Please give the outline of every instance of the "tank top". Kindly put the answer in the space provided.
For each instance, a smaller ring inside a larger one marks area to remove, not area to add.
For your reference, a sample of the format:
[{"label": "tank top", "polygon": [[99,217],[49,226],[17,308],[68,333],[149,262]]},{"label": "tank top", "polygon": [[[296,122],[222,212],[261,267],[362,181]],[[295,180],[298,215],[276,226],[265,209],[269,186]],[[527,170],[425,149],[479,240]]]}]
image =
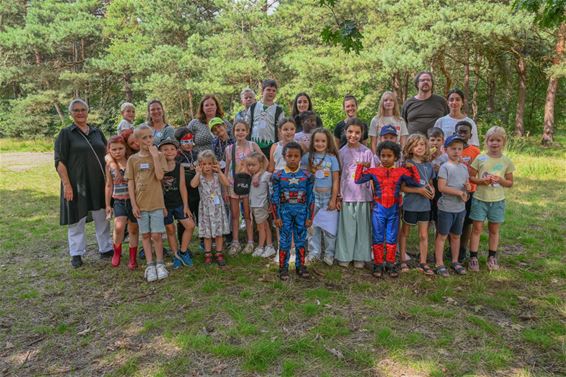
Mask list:
[{"label": "tank top", "polygon": [[[125,169],[118,169],[110,168],[110,172],[112,179],[113,186],[112,187],[112,198],[118,200],[122,200],[129,199],[128,187],[127,180],[124,178],[125,174]],[[119,170],[119,175],[117,171],[117,170]]]},{"label": "tank top", "polygon": [[[252,148],[252,144],[249,140],[244,147],[239,147],[238,149],[236,142],[228,147],[226,151],[226,155],[232,157],[232,148],[236,148],[235,153],[236,170],[238,171],[246,157],[250,155],[253,151]],[[230,168],[230,175],[234,174],[232,173],[232,162]]]},{"label": "tank top", "polygon": [[180,184],[180,164],[176,161],[174,169],[168,172],[164,172],[164,176],[162,182],[164,196],[164,200],[166,208],[175,208],[179,207],[183,205],[182,199],[179,188]]}]

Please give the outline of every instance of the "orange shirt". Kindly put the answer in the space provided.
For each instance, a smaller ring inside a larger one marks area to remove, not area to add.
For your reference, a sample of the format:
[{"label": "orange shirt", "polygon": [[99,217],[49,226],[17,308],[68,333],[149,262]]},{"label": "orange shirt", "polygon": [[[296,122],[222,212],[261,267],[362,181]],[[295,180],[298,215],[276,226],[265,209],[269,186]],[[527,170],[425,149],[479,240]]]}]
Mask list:
[{"label": "orange shirt", "polygon": [[[471,177],[472,173],[470,167],[475,158],[481,153],[479,148],[476,146],[472,145],[468,145],[468,146],[464,148],[462,155],[462,162],[465,163],[468,168],[468,171]],[[478,185],[471,183],[471,191],[469,192],[475,192]]]}]

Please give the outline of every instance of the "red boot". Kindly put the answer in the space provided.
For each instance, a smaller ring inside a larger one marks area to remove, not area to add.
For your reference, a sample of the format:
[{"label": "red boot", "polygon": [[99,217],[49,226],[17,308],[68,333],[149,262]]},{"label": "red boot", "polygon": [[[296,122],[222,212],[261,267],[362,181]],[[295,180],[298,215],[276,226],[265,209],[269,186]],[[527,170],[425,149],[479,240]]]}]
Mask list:
[{"label": "red boot", "polygon": [[120,264],[122,248],[122,245],[120,244],[118,245],[114,244],[114,252],[111,263],[113,267],[118,267]]},{"label": "red boot", "polygon": [[134,270],[138,267],[136,259],[137,255],[137,247],[130,247],[129,250],[129,260],[128,267],[130,270]]},{"label": "red boot", "polygon": [[376,265],[381,265],[383,264],[384,250],[383,244],[374,244],[372,247],[374,263]]}]

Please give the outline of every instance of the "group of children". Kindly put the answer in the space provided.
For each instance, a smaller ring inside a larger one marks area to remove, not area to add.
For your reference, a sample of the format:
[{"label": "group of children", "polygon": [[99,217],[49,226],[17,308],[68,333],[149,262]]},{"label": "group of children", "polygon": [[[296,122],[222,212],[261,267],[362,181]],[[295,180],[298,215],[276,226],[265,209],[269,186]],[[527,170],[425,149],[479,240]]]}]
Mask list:
[{"label": "group of children", "polygon": [[[205,264],[225,265],[224,250],[225,240],[231,241],[228,254],[244,253],[267,258],[277,254],[280,278],[287,281],[290,256],[295,249],[295,268],[299,276],[308,277],[307,265],[321,259],[328,265],[363,267],[372,262],[374,277],[381,277],[386,273],[393,278],[408,270],[407,240],[412,226],[417,226],[419,243],[418,269],[427,275],[450,276],[443,261],[445,241],[449,239],[452,270],[457,274],[466,274],[465,261],[469,244],[468,270],[479,271],[478,255],[479,241],[484,221],[489,221],[489,252],[487,266],[491,271],[498,268],[496,253],[499,237],[499,226],[504,221],[505,203],[504,187],[512,187],[514,165],[502,153],[506,140],[505,130],[500,127],[492,127],[485,135],[486,151],[482,155],[477,147],[468,144],[473,128],[464,120],[457,124],[455,134],[445,136],[440,128],[429,129],[428,137],[418,134],[410,135],[401,148],[397,129],[391,125],[381,125],[376,154],[362,143],[365,125],[357,118],[347,119],[344,131],[347,143],[338,151],[332,134],[326,128],[316,128],[316,114],[308,110],[300,116],[302,132],[296,134],[297,126],[293,118],[284,118],[278,124],[278,139],[266,157],[255,142],[249,140],[250,127],[244,120],[237,121],[230,132],[220,118],[209,120],[209,126],[215,137],[212,150],[205,150],[196,155],[192,151],[192,135],[185,129],[178,129],[174,139],[166,139],[154,146],[152,128],[143,125],[135,129],[134,135],[139,141],[140,151],[126,158],[127,142],[120,136],[111,137],[108,144],[107,173],[107,213],[115,216],[113,266],[119,265],[126,223],[129,231],[130,257],[128,268],[136,268],[138,233],[141,233],[147,264],[145,277],[149,282],[169,276],[164,264],[162,234],[166,233],[173,260],[173,268],[192,265],[192,254],[188,247],[196,225],[202,242]],[[429,224],[435,224],[434,269],[427,264]],[[242,247],[239,241],[240,213],[245,222],[247,243]],[[272,225],[274,225],[279,253],[273,245]],[[254,224],[257,228],[257,247],[254,243]],[[397,263],[397,244],[400,249]]]}]

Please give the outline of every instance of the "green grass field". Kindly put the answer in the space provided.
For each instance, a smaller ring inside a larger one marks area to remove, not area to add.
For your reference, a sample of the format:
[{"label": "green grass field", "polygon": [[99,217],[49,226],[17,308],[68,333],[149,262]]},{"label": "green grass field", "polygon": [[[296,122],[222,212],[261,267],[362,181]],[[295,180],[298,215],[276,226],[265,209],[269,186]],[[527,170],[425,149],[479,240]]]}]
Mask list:
[{"label": "green grass field", "polygon": [[[285,376],[557,376],[566,374],[566,202],[565,149],[542,150],[527,143],[509,153],[517,166],[515,187],[508,192],[507,222],[503,225],[499,260],[503,268],[490,274],[485,268],[486,238],[482,238],[480,273],[446,279],[426,277],[414,270],[394,280],[375,281],[368,271],[314,265],[311,280],[299,280],[293,275],[286,284],[276,278],[276,266],[246,255],[228,259],[228,269],[221,271],[214,267],[204,268],[200,253],[194,268],[171,271],[169,279],[153,284],[144,283],[142,268],[132,273],[123,265],[116,269],[97,258],[93,227],[89,225],[89,251],[82,269],[72,270],[66,248],[66,228],[58,226],[59,182],[51,163],[15,171],[2,164],[0,171],[0,269],[2,277],[0,315],[0,374],[9,375],[201,376],[205,375],[234,376],[280,375]],[[11,140],[8,149],[2,140],[0,151],[28,149]],[[417,248],[413,237],[411,249]]]}]

